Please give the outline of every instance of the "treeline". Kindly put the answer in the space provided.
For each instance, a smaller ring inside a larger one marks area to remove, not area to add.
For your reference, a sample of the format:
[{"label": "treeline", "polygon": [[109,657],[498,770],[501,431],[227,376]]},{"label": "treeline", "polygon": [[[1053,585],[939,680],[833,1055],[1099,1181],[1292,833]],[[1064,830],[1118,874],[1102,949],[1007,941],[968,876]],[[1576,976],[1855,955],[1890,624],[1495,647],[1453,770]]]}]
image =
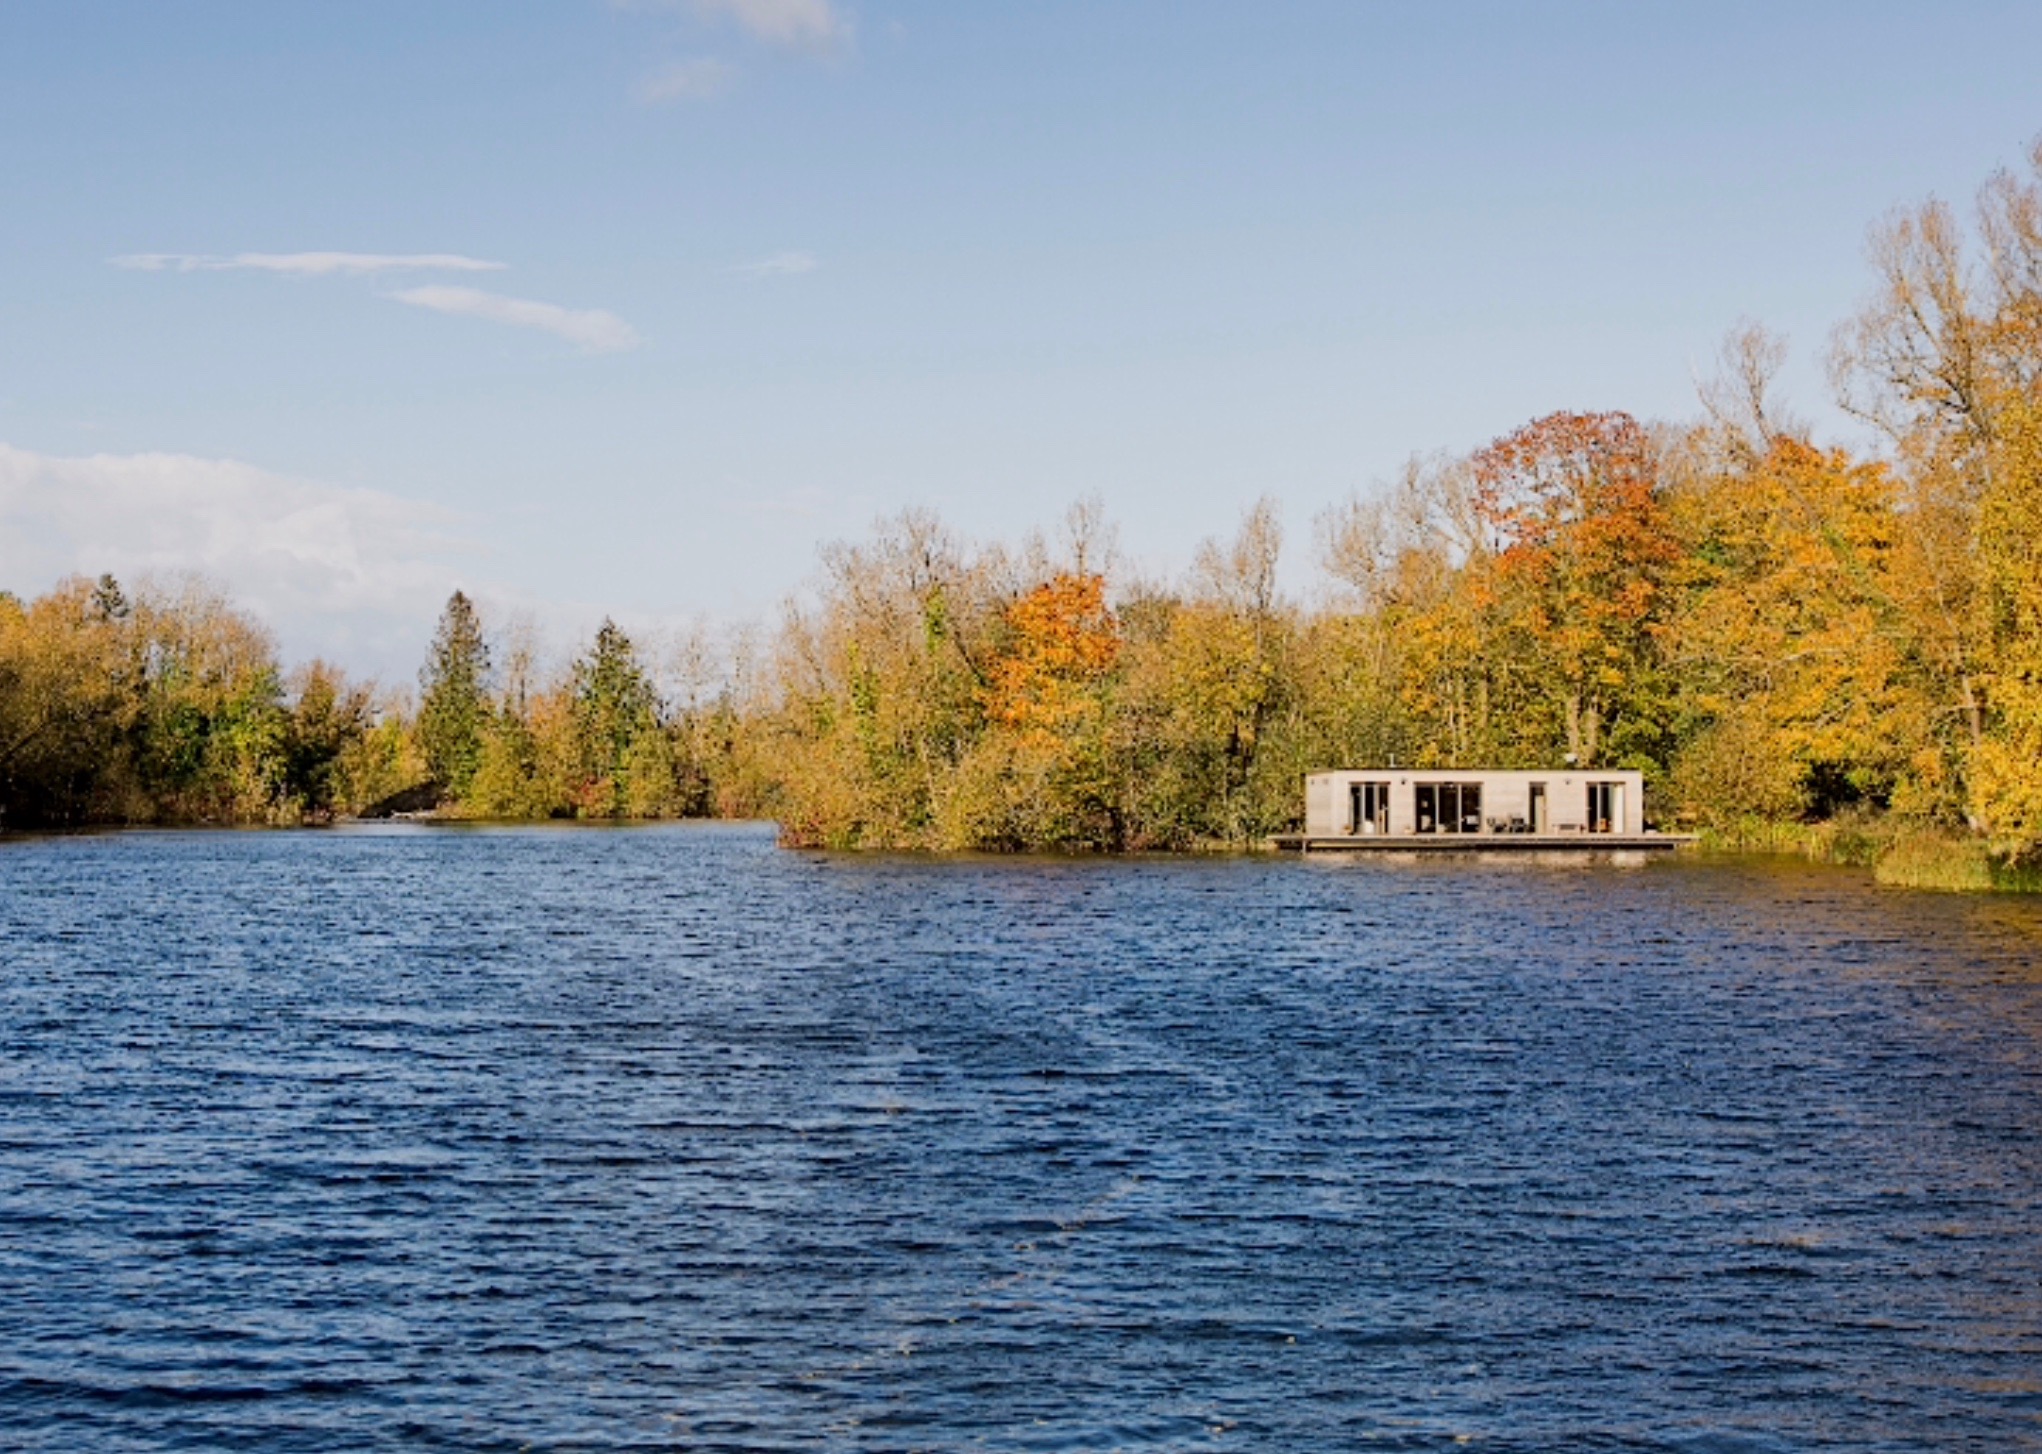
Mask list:
[{"label": "treeline", "polygon": [[216,594],[199,585],[127,595],[110,576],[95,582],[72,580],[30,604],[0,592],[0,827],[43,826],[98,822],[211,821],[293,821],[377,791],[377,783],[403,775],[400,753],[403,726],[395,714],[378,712],[371,687],[350,683],[336,670],[316,662],[286,679],[267,633]]},{"label": "treeline", "polygon": [[200,583],[127,592],[112,577],[68,582],[31,603],[0,592],[0,827],[45,827],[103,823],[302,823],[421,810],[494,818],[699,816],[716,809],[693,738],[713,727],[732,732],[727,711],[683,715],[668,708],[629,638],[607,622],[587,649],[552,679],[541,680],[530,648],[513,644],[499,672],[470,600],[458,591],[449,602],[415,696],[356,682],[322,661],[285,675],[267,631]]},{"label": "treeline", "polygon": [[421,677],[421,694],[410,732],[443,813],[490,818],[657,818],[735,814],[742,805],[718,801],[713,793],[739,725],[726,697],[704,710],[678,710],[661,694],[637,646],[613,622],[605,621],[585,651],[549,682],[540,682],[530,646],[511,645],[498,671],[478,614],[466,596],[458,592],[448,601]]},{"label": "treeline", "polygon": [[1415,462],[1390,490],[1329,509],[1315,524],[1324,588],[1306,605],[1278,591],[1282,534],[1273,504],[1253,506],[1232,539],[1208,543],[1181,581],[1144,581],[1121,572],[1097,506],[1076,507],[1055,537],[1011,547],[964,542],[932,515],[913,511],[826,553],[820,586],[706,692],[671,701],[631,640],[612,624],[553,675],[454,596],[411,699],[379,694],[317,664],[285,680],[261,631],[203,592],[127,600],[113,582],[75,583],[31,604],[0,600],[0,802],[10,823],[210,817],[285,821],[412,804],[489,817],[774,816],[790,842],[841,847],[1131,849],[1248,843],[1298,823],[1303,772],[1334,764],[1638,767],[1659,821],[1737,836],[1781,825],[1851,821],[1962,839],[2003,865],[2042,858],[2042,145],[2027,172],[1990,178],[1968,227],[1939,202],[1897,214],[1874,231],[1871,300],[1837,335],[1831,362],[1842,403],[1887,438],[1877,457],[1853,457],[1781,412],[1770,388],[1785,350],[1757,327],[1734,334],[1696,422],[1647,426],[1621,413],[1554,413],[1469,454]]}]

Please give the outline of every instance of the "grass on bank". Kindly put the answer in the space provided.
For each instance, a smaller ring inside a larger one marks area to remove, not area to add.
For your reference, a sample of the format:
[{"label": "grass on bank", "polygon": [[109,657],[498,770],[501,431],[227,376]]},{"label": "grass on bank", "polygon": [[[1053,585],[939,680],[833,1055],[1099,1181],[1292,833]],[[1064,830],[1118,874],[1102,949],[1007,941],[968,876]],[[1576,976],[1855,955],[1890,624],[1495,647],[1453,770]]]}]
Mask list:
[{"label": "grass on bank", "polygon": [[1702,852],[1792,854],[1815,861],[1872,869],[1877,882],[1896,887],[1951,892],[2005,892],[2042,893],[2042,862],[2022,861],[1998,850],[1989,841],[1941,829],[1899,823],[1874,814],[1843,814],[1828,820],[1809,822],[1751,817],[1703,828],[1697,838]]}]

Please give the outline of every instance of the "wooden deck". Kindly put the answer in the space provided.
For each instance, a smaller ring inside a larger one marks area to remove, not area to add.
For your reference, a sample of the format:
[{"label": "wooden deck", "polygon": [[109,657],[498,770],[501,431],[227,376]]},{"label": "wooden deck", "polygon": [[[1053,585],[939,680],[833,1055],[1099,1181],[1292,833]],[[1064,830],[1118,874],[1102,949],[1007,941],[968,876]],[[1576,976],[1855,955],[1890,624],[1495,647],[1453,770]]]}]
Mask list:
[{"label": "wooden deck", "polygon": [[1278,849],[1297,852],[1404,853],[1479,852],[1483,853],[1556,852],[1590,853],[1671,851],[1695,842],[1694,835],[1648,832],[1640,835],[1578,832],[1537,834],[1484,832],[1453,834],[1369,834],[1332,836],[1278,835],[1272,840]]}]

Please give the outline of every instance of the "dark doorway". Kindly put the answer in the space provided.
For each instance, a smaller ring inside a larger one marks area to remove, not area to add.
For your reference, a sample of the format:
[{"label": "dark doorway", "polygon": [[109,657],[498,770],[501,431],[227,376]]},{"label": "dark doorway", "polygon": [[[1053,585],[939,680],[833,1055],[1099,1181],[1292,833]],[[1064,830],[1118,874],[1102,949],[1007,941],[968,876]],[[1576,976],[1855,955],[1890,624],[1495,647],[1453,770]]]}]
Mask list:
[{"label": "dark doorway", "polygon": [[1624,823],[1622,784],[1611,782],[1592,782],[1587,785],[1588,809],[1588,831],[1599,833],[1622,832]]},{"label": "dark doorway", "polygon": [[1416,786],[1417,830],[1422,833],[1436,832],[1445,833],[1479,832],[1482,826],[1481,809],[1482,796],[1480,783],[1421,783]]}]

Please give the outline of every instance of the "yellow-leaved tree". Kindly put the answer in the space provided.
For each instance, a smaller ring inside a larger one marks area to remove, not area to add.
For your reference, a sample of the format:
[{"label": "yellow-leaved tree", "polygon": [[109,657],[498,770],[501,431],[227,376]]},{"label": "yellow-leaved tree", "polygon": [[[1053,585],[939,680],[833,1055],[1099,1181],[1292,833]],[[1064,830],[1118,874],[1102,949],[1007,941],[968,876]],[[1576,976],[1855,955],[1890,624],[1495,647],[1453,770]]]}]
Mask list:
[{"label": "yellow-leaved tree", "polygon": [[1671,778],[1685,812],[1719,826],[1739,819],[1823,816],[1848,803],[1886,804],[1933,791],[1935,774],[1933,685],[1919,670],[1915,628],[1895,578],[1902,572],[1898,485],[1888,468],[1779,436],[1756,455],[1730,450],[1671,495],[1670,512],[1683,547],[1671,579],[1676,602],[1663,636],[1686,735]]},{"label": "yellow-leaved tree", "polygon": [[1978,532],[1980,581],[1978,630],[1986,711],[1985,731],[1973,758],[1970,782],[1972,808],[1977,821],[2003,851],[2016,858],[2042,857],[2042,401],[2033,394],[2005,406],[1994,448],[1992,482],[1981,504]]}]

